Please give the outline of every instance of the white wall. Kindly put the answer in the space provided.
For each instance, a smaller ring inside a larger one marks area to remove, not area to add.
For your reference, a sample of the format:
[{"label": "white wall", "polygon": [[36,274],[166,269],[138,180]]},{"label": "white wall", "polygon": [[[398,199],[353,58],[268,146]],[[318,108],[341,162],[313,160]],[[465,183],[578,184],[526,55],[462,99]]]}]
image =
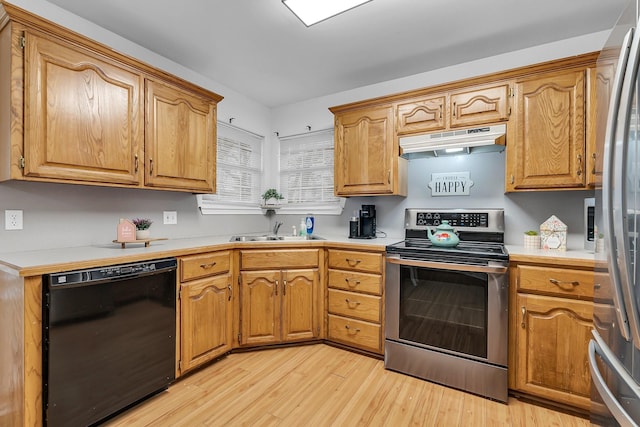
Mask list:
[{"label": "white wall", "polygon": [[[115,226],[120,217],[148,216],[155,221],[152,229],[155,236],[173,238],[268,230],[275,219],[286,221],[282,230],[289,230],[299,223],[299,216],[268,218],[262,215],[217,215],[203,216],[198,212],[194,195],[188,193],[21,182],[0,182],[0,213],[6,209],[24,209],[24,231],[6,231],[0,226],[0,252],[109,243],[115,236]],[[267,180],[265,186],[277,185],[272,169],[277,165],[273,132],[278,131],[281,136],[304,133],[308,124],[314,130],[333,127],[333,117],[327,108],[331,106],[389,94],[600,49],[607,34],[599,33],[485,59],[339,93],[271,110],[215,81],[211,80],[46,2],[35,2],[31,0],[12,0],[15,4],[123,52],[222,95],[226,98],[219,105],[218,118],[225,121],[234,116],[233,124],[265,136],[271,160],[266,162]],[[379,228],[392,236],[401,236],[403,210],[407,207],[427,207],[504,206],[507,214],[507,242],[519,243],[521,230],[533,228],[553,213],[568,223],[575,245],[580,245],[582,221],[582,198],[588,196],[587,192],[538,193],[504,195],[504,154],[476,154],[456,163],[427,159],[410,161],[409,168],[411,183],[408,197],[359,197],[349,199],[342,216],[316,216],[316,233],[347,233],[349,216],[363,203],[374,203],[377,207]],[[476,184],[470,197],[432,198],[424,189],[431,172],[469,170]],[[178,210],[178,225],[161,225],[162,210]]]}]

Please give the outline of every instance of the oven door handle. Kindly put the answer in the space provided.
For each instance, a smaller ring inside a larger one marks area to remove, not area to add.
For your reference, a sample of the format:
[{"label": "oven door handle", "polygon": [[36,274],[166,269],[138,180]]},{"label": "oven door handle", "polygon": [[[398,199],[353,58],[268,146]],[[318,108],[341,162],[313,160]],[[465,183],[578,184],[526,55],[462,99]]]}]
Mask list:
[{"label": "oven door handle", "polygon": [[455,263],[434,262],[408,259],[402,259],[397,255],[387,255],[386,260],[387,262],[400,265],[446,270],[470,272],[477,272],[495,274],[505,274],[509,268],[501,264],[494,265],[491,260],[488,265],[471,265]]}]

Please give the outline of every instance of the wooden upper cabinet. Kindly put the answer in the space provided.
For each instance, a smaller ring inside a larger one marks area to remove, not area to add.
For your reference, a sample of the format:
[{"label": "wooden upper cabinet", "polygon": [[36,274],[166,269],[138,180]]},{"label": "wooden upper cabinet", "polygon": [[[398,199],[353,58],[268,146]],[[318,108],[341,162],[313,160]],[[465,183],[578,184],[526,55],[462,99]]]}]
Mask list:
[{"label": "wooden upper cabinet", "polygon": [[334,168],[335,194],[341,196],[398,194],[406,196],[406,160],[399,157],[399,148],[395,134],[393,107],[389,105],[336,113],[335,120],[335,164]]},{"label": "wooden upper cabinet", "polygon": [[609,105],[609,101],[613,90],[613,83],[615,67],[615,62],[609,61],[607,62],[598,62],[597,67],[592,67],[588,69],[587,78],[587,96],[588,118],[586,122],[586,145],[587,163],[586,172],[587,184],[591,187],[599,187],[602,182],[603,151]]},{"label": "wooden upper cabinet", "polygon": [[132,187],[207,193],[215,191],[216,122],[216,108],[221,96],[114,50],[97,42],[7,3],[0,5],[0,95],[0,135],[8,136],[0,139],[0,180],[18,180],[52,182],[119,187]]},{"label": "wooden upper cabinet", "polygon": [[41,34],[25,32],[24,85],[24,176],[58,180],[126,184],[137,185],[140,181],[143,141],[142,76],[96,55],[85,49],[61,42]]},{"label": "wooden upper cabinet", "polygon": [[441,130],[446,127],[445,118],[446,95],[441,95],[404,103],[399,103],[396,107],[397,133],[399,135],[410,133],[417,133]]},{"label": "wooden upper cabinet", "polygon": [[509,100],[509,84],[505,84],[460,90],[450,93],[450,117],[449,119],[450,127],[463,127],[484,124],[490,124],[508,120],[510,115]]},{"label": "wooden upper cabinet", "polygon": [[542,74],[516,83],[516,96],[515,135],[508,144],[507,155],[507,190],[536,189],[583,188],[585,184],[585,70],[581,69]]},{"label": "wooden upper cabinet", "polygon": [[147,172],[145,178],[145,185],[210,193],[215,191],[216,122],[216,103],[202,98],[173,85],[148,79],[146,83],[146,105],[147,115],[145,161]]}]

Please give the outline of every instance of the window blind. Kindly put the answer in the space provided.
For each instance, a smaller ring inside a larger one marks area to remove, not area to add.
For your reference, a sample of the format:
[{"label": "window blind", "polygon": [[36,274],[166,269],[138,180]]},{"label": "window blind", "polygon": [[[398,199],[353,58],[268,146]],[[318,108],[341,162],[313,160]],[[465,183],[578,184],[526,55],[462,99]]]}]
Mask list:
[{"label": "window blind", "polygon": [[334,152],[333,129],[320,131],[280,138],[280,184],[282,192],[288,205],[297,204],[324,204],[339,203],[340,199],[334,196]]},{"label": "window blind", "polygon": [[262,180],[262,151],[264,137],[249,132],[222,122],[218,122],[216,177],[216,195],[206,195],[207,200],[229,203],[249,204],[256,205],[260,203]]}]

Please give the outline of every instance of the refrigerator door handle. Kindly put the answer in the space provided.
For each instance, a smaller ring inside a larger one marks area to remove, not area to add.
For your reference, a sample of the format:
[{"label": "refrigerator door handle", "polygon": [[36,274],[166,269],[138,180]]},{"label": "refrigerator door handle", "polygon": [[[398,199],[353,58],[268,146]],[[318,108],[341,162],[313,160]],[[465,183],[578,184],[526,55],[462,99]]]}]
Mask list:
[{"label": "refrigerator door handle", "polygon": [[629,52],[634,34],[633,27],[627,33],[623,42],[618,61],[613,83],[613,89],[608,114],[604,145],[602,198],[603,212],[603,231],[609,246],[607,257],[608,270],[611,277],[613,299],[620,332],[625,340],[630,341],[629,322],[625,306],[622,299],[620,273],[616,261],[615,252],[616,248],[615,241],[613,213],[613,192],[615,140],[620,102],[624,77],[628,62]]},{"label": "refrigerator door handle", "polygon": [[631,275],[632,264],[630,258],[629,230],[627,204],[627,162],[629,142],[632,105],[637,84],[638,66],[640,59],[640,39],[636,31],[632,41],[627,65],[622,86],[615,139],[613,189],[613,221],[617,251],[616,256],[619,269],[619,276],[623,299],[627,314],[631,336],[635,346],[640,350],[640,328],[638,314]]},{"label": "refrigerator door handle", "polygon": [[599,369],[597,364],[596,355],[600,356],[604,363],[615,372],[616,376],[623,381],[630,391],[634,394],[636,399],[640,399],[640,387],[620,363],[612,352],[604,342],[596,330],[592,331],[594,339],[590,340],[588,349],[589,355],[589,363],[593,385],[596,387],[600,396],[607,407],[618,423],[622,425],[634,426],[638,425],[634,419],[627,413],[608,386]]}]

